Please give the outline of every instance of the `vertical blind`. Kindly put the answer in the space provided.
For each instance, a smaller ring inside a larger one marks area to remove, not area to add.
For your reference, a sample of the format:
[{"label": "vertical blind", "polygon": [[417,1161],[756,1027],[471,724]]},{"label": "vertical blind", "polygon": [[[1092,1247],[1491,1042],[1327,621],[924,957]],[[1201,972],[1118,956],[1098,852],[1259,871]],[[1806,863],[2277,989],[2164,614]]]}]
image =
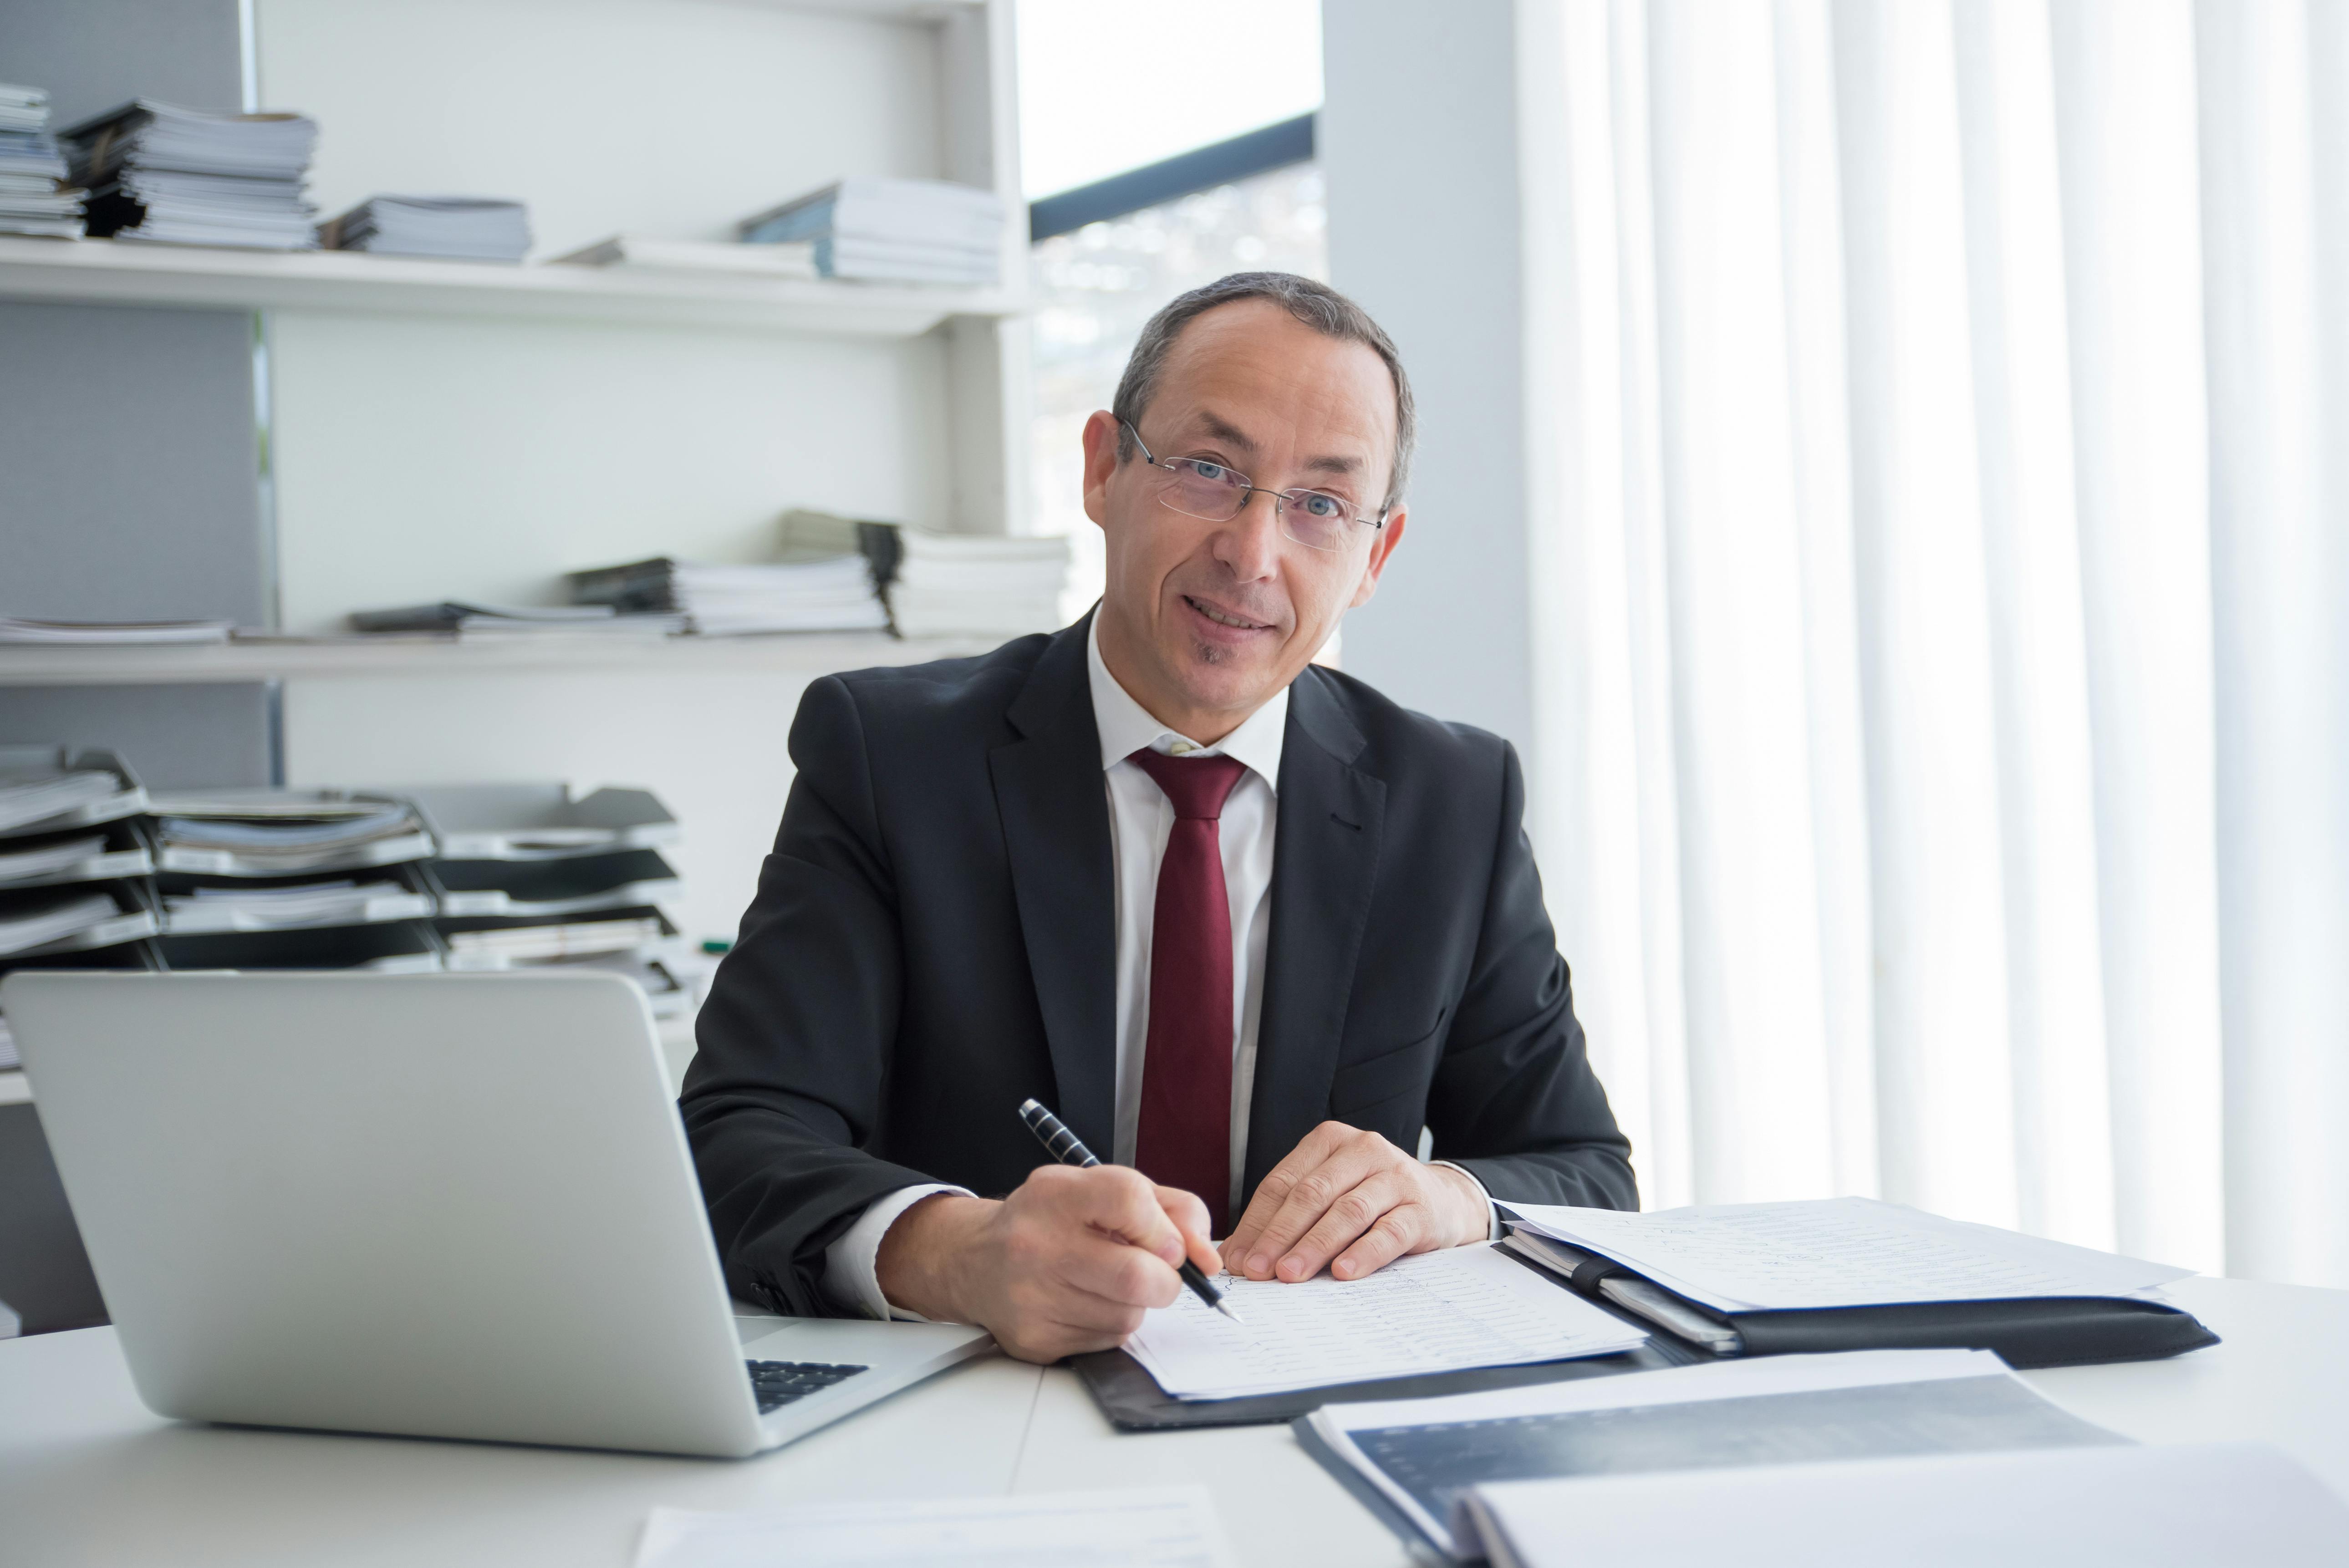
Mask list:
[{"label": "vertical blind", "polygon": [[1597,1062],[1630,1133],[1649,1205],[1858,1193],[2236,1275],[2349,1285],[2349,0],[1522,0],[1518,11],[1537,676],[1535,829]]}]

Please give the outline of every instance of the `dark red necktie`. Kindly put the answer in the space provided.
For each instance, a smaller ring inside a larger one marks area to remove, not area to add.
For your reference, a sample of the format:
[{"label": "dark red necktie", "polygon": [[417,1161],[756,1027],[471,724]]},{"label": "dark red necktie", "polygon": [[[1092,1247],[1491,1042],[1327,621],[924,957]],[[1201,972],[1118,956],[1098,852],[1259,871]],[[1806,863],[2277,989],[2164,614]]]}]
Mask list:
[{"label": "dark red necktie", "polygon": [[1154,1181],[1191,1191],[1206,1203],[1216,1238],[1227,1233],[1234,1030],[1233,942],[1218,826],[1221,810],[1246,768],[1224,756],[1181,758],[1144,748],[1129,758],[1151,775],[1173,806],[1175,815],[1159,867],[1154,913],[1146,1036],[1135,1165]]}]

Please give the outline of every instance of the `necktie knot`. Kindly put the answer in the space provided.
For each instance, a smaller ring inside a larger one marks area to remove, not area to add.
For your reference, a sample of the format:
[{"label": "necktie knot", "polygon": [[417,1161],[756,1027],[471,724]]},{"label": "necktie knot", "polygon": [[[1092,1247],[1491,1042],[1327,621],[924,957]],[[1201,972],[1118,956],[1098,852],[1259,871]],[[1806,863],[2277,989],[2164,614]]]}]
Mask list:
[{"label": "necktie knot", "polygon": [[1245,765],[1226,755],[1177,758],[1144,747],[1128,758],[1154,779],[1172,805],[1178,820],[1217,820],[1228,796],[1246,770]]}]

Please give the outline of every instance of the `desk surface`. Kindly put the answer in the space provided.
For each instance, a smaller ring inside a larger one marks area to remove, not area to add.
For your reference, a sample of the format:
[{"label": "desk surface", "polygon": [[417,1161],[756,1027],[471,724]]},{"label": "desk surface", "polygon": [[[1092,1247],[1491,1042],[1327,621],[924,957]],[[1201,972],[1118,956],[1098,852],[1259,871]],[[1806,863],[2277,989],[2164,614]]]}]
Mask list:
[{"label": "desk surface", "polygon": [[[812,1501],[962,1496],[1195,1482],[1208,1488],[1242,1563],[1403,1564],[1400,1545],[1299,1450],[1285,1427],[1122,1435],[1108,1428],[1072,1374],[990,1357],[895,1397],[782,1450],[746,1461],[700,1461],[481,1445],[197,1428],[160,1420],[140,1405],[109,1328],[0,1344],[0,1560],[15,1565],[384,1564],[626,1564],[652,1505],[724,1509]],[[2349,1499],[2349,1292],[2200,1278],[2170,1288],[2227,1343],[2170,1361],[2027,1374],[2044,1392],[2085,1418],[2147,1442],[2260,1438],[2281,1445]]]}]

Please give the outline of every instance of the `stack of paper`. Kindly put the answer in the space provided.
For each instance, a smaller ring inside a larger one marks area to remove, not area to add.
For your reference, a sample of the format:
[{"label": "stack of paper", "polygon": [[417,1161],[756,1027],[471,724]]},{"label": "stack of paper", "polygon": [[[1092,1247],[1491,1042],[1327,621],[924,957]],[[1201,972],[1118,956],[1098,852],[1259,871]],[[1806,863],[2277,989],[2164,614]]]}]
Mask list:
[{"label": "stack of paper", "polygon": [[481,969],[592,955],[633,952],[670,934],[657,916],[649,913],[636,917],[553,924],[531,924],[446,932],[451,968]]},{"label": "stack of paper", "polygon": [[267,792],[225,791],[216,795],[184,795],[156,799],[161,870],[203,875],[270,877],[387,864],[426,858],[434,853],[433,841],[409,805],[398,801],[327,799],[309,794],[273,795]]},{"label": "stack of paper", "polygon": [[815,265],[823,276],[874,281],[983,285],[998,283],[1005,212],[1000,198],[988,190],[933,181],[867,178],[844,180],[750,219],[740,224],[742,239],[753,244],[812,241]]},{"label": "stack of paper", "polygon": [[12,895],[0,900],[0,955],[26,952],[84,934],[95,933],[128,913],[110,893],[78,888]]},{"label": "stack of paper", "polygon": [[441,885],[440,912],[449,916],[560,917],[664,903],[680,896],[683,885],[671,866],[656,850],[644,849],[605,854],[512,861],[494,860],[443,860],[435,865],[435,874]]},{"label": "stack of paper", "polygon": [[77,239],[83,232],[80,191],[63,186],[68,166],[48,131],[49,100],[44,89],[0,83],[0,232]]},{"label": "stack of paper", "polygon": [[0,831],[11,831],[62,815],[78,807],[108,799],[122,788],[116,775],[107,771],[84,769],[70,772],[25,775],[0,774]]},{"label": "stack of paper", "polygon": [[214,644],[228,642],[234,623],[222,620],[117,623],[66,622],[0,616],[0,644],[65,645],[118,644],[148,645]]},{"label": "stack of paper", "polygon": [[379,881],[362,883],[343,880],[252,886],[207,885],[164,896],[166,932],[171,934],[287,930],[300,927],[355,924],[428,917],[433,913],[433,898],[396,882]]},{"label": "stack of paper", "polygon": [[445,601],[433,603],[351,614],[348,618],[355,629],[367,633],[450,633],[462,641],[533,639],[553,635],[588,635],[601,637],[667,636],[685,631],[685,618],[677,614],[616,613],[611,605],[511,606],[463,601]]},{"label": "stack of paper", "polygon": [[658,272],[714,273],[802,279],[818,278],[813,242],[754,244],[671,240],[635,234],[619,234],[554,259],[554,263]]},{"label": "stack of paper", "polygon": [[691,632],[705,635],[885,629],[889,622],[864,556],[843,555],[823,560],[742,565],[698,564],[663,557],[569,575],[574,596],[583,603],[609,605],[621,610],[683,614]]},{"label": "stack of paper", "polygon": [[88,233],[129,240],[286,250],[316,248],[315,211],[303,197],[303,183],[316,136],[316,123],[296,114],[213,114],[141,99],[82,123],[63,133],[73,152],[73,179],[88,188]]},{"label": "stack of paper", "polygon": [[910,637],[958,634],[1009,636],[1057,628],[1061,623],[1060,600],[1068,580],[1070,555],[1067,541],[1061,537],[1016,538],[937,533],[907,528],[900,531],[902,556],[886,593],[891,618],[900,634]]},{"label": "stack of paper", "polygon": [[18,888],[146,876],[153,872],[152,856],[128,830],[119,827],[109,831],[33,835],[0,839],[0,888]]},{"label": "stack of paper", "polygon": [[323,248],[361,251],[380,254],[518,263],[528,253],[532,240],[526,208],[521,202],[506,200],[450,196],[378,195],[318,227],[317,241]]},{"label": "stack of paper", "polygon": [[1408,1255],[1375,1274],[1350,1282],[1323,1275],[1297,1284],[1224,1278],[1217,1282],[1246,1322],[1234,1324],[1185,1291],[1172,1306],[1151,1311],[1125,1347],[1170,1396],[1179,1399],[1216,1399],[1455,1370],[1604,1356],[1638,1348],[1649,1336],[1485,1245]]}]

